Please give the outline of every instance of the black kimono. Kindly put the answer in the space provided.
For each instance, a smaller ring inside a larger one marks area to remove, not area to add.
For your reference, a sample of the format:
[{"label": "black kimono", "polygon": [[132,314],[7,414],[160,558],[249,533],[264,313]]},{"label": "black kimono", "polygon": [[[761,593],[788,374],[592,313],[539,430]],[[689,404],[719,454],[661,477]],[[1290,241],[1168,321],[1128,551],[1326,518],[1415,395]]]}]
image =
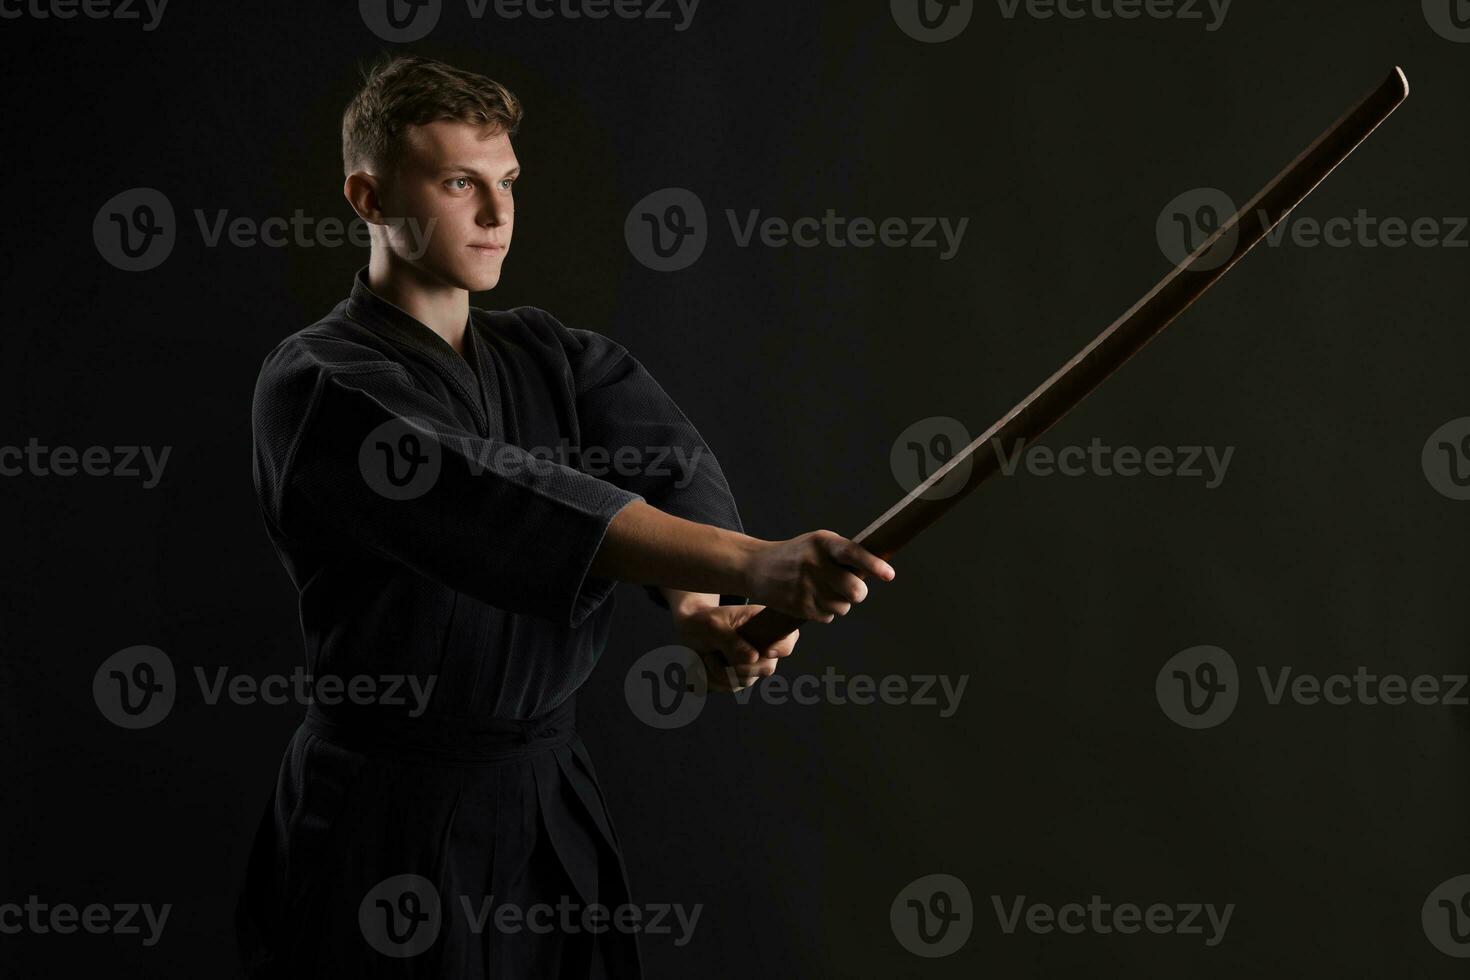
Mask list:
[{"label": "black kimono", "polygon": [[[254,398],[255,481],[269,535],[300,594],[300,614],[310,674],[344,680],[313,703],[287,748],[274,793],[259,826],[237,912],[237,931],[249,975],[333,977],[635,977],[641,975],[636,935],[624,930],[496,928],[495,908],[558,903],[614,908],[631,900],[618,844],[586,749],[574,730],[574,697],[606,645],[614,583],[587,574],[611,518],[636,498],[683,518],[741,531],[737,510],[720,466],[688,419],[635,358],[606,336],[564,326],[541,309],[471,310],[463,357],[423,324],[370,291],[362,269],[349,297],[319,322],[285,340],[264,361]],[[433,683],[426,709],[404,682],[388,697],[391,679]],[[343,696],[354,678],[364,678],[361,698]]]}]

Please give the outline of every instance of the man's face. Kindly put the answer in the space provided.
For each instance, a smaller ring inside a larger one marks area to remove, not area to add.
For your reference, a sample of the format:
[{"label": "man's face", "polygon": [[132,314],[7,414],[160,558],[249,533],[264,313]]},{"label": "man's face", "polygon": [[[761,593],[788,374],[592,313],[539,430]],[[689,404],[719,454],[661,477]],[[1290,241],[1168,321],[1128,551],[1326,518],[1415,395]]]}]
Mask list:
[{"label": "man's face", "polygon": [[497,283],[512,236],[514,210],[512,188],[520,167],[505,131],[486,139],[487,127],[457,121],[438,121],[408,128],[399,169],[382,189],[385,212],[409,220],[392,236],[394,250],[422,272],[449,285],[471,291],[491,290]]}]

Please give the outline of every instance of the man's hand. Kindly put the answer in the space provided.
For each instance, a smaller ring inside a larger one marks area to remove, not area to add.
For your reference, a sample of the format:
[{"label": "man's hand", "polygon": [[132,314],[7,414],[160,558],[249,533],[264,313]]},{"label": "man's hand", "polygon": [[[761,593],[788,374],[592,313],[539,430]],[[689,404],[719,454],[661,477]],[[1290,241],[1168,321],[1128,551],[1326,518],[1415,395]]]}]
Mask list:
[{"label": "man's hand", "polygon": [[890,582],[896,574],[892,566],[860,545],[829,530],[817,530],[784,541],[760,542],[747,566],[749,586],[742,594],[764,601],[781,612],[799,619],[830,623],[867,597],[869,588],[856,572]]},{"label": "man's hand", "polygon": [[799,636],[799,631],[795,631],[764,650],[758,650],[737,634],[736,629],[766,607],[759,605],[721,605],[699,602],[686,602],[674,607],[674,624],[679,643],[697,651],[705,668],[711,690],[729,692],[747,689],[762,677],[767,677],[775,672],[779,660],[792,652]]}]

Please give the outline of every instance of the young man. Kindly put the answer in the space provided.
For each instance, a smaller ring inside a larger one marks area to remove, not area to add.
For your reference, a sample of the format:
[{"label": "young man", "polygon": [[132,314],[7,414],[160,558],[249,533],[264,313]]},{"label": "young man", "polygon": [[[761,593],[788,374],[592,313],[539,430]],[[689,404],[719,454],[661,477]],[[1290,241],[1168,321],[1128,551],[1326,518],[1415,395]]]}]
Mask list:
[{"label": "young man", "polygon": [[[585,909],[630,903],[621,855],[586,749],[574,732],[574,696],[605,648],[615,581],[641,584],[672,616],[680,641],[700,653],[715,689],[742,688],[771,673],[797,636],[756,651],[734,631],[765,605],[827,623],[867,596],[856,570],[890,581],[889,565],[829,530],[773,542],[746,536],[719,464],[687,418],[634,357],[606,336],[563,325],[542,309],[471,310],[468,293],[495,287],[512,238],[518,162],[510,142],[522,114],[516,98],[495,81],[423,59],[402,56],[374,68],[344,115],[345,197],[373,230],[371,257],[345,301],[266,357],[254,399],[255,479],[268,532],[296,587],[310,673],[350,691],[355,679],[402,678],[425,698],[319,698],[292,739],[253,848],[237,921],[243,956],[252,976],[640,977],[634,931],[586,927]],[[548,906],[578,911],[537,921],[531,911]]]}]

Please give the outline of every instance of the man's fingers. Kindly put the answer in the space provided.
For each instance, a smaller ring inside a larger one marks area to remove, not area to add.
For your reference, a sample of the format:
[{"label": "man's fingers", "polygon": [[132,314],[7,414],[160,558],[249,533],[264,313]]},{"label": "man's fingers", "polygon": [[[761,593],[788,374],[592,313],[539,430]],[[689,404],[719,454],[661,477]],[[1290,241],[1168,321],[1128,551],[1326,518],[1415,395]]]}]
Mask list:
[{"label": "man's fingers", "polygon": [[737,633],[730,634],[732,640],[727,653],[730,663],[745,664],[753,664],[761,659],[761,654],[757,649]]},{"label": "man's fingers", "polygon": [[862,602],[867,596],[869,591],[867,585],[855,575],[849,572],[842,572],[833,580],[822,585],[823,598],[854,604]]},{"label": "man's fingers", "polygon": [[820,599],[816,604],[817,608],[823,612],[840,616],[845,615],[850,611],[852,603],[832,596],[827,596]]},{"label": "man's fingers", "polygon": [[723,656],[718,653],[710,653],[700,655],[704,664],[709,687],[714,690],[722,692],[731,692],[739,686],[740,680],[736,669],[725,662]]},{"label": "man's fingers", "polygon": [[884,581],[892,581],[897,573],[890,564],[849,539],[840,538],[831,542],[830,552],[835,560],[839,563],[874,576]]},{"label": "man's fingers", "polygon": [[731,665],[723,662],[718,654],[702,655],[710,681],[710,686],[718,691],[731,692],[746,689],[763,677],[771,676],[776,670],[777,662],[775,658],[762,658],[751,664]]},{"label": "man's fingers", "polygon": [[774,659],[790,655],[793,651],[799,635],[799,630],[794,630],[792,633],[773,644],[763,652],[762,657]]}]

